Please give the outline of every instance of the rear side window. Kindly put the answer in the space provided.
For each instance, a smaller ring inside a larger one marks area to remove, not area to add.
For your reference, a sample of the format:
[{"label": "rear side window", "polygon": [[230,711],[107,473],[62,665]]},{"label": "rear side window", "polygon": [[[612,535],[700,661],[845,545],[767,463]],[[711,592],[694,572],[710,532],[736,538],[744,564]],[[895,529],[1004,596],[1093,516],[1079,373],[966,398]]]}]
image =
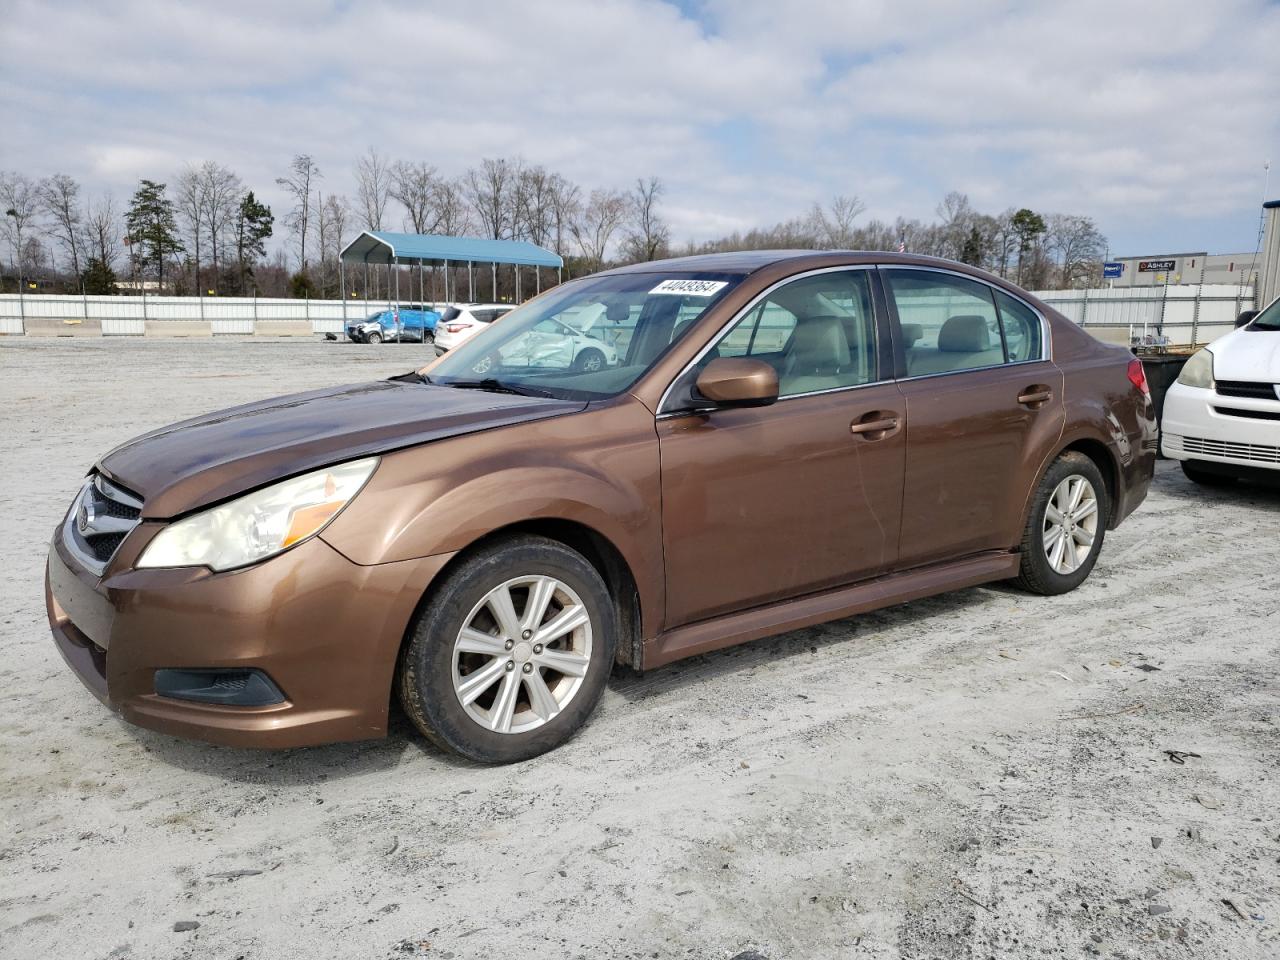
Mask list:
[{"label": "rear side window", "polygon": [[440,319],[445,322],[456,320],[462,312],[458,307],[448,307],[442,312]]},{"label": "rear side window", "polygon": [[907,376],[912,377],[997,366],[1005,362],[1002,334],[991,287],[966,278],[937,272],[889,269],[884,271],[897,309],[901,340],[905,354]]},{"label": "rear side window", "polygon": [[1041,322],[1039,317],[1029,306],[997,289],[995,294],[1005,341],[1008,362],[1019,362],[1042,359],[1043,355]]}]

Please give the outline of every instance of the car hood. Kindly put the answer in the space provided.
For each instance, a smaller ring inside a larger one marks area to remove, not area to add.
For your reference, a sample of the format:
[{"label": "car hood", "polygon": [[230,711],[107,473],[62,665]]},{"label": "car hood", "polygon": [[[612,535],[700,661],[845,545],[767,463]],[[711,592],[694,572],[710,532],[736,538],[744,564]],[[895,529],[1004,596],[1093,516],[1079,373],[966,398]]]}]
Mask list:
[{"label": "car hood", "polygon": [[144,498],[143,518],[169,518],[279,480],[331,464],[491,428],[563,415],[585,409],[586,403],[426,385],[415,379],[371,382],[301,393],[239,406],[181,422],[147,433],[112,450],[99,461],[96,468],[110,479]]},{"label": "car hood", "polygon": [[1214,356],[1213,373],[1215,379],[1280,383],[1280,330],[1263,330],[1240,328],[1210,344],[1210,349]]}]

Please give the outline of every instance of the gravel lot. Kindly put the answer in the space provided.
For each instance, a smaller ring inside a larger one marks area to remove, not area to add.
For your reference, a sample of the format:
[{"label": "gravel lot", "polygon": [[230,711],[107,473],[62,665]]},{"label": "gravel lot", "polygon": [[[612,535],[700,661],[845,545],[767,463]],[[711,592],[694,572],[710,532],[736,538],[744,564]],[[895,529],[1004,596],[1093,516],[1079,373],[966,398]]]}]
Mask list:
[{"label": "gravel lot", "polygon": [[[1196,489],[1162,461],[1151,498],[1106,544],[1094,576],[1075,594],[1045,600],[1002,586],[966,590],[692,660],[641,676],[618,670],[592,724],[566,748],[516,768],[484,769],[429,750],[400,720],[386,741],[268,754],[189,744],[126,726],[97,703],[63,664],[48,636],[40,584],[48,537],[93,458],[127,437],[172,420],[263,396],[402,372],[426,355],[421,347],[274,341],[0,340],[0,644],[0,957],[606,957],[927,958],[1076,956],[1238,958],[1280,957],[1280,491],[1247,486],[1224,492]],[[1198,753],[1175,764],[1165,751]]]}]

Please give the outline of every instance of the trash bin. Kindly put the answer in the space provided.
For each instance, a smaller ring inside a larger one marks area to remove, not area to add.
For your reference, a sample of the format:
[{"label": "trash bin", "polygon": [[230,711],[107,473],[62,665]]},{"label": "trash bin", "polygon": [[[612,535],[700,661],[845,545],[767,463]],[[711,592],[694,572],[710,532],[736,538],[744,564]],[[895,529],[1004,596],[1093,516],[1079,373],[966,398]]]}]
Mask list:
[{"label": "trash bin", "polygon": [[1162,415],[1165,396],[1169,387],[1175,382],[1183,366],[1189,358],[1190,354],[1157,354],[1143,355],[1139,354],[1139,358],[1143,365],[1144,371],[1150,390],[1158,426],[1162,423]]}]

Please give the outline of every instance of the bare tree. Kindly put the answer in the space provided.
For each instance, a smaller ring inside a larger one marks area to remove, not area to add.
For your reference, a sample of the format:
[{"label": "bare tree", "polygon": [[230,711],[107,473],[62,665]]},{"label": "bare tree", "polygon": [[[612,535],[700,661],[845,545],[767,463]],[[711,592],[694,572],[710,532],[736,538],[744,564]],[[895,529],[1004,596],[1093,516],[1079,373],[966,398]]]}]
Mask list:
[{"label": "bare tree", "polygon": [[520,170],[517,179],[515,210],[516,227],[514,231],[517,236],[540,246],[546,246],[550,240],[555,223],[554,202],[557,175],[549,172],[542,166],[532,166]]},{"label": "bare tree", "polygon": [[437,193],[437,178],[435,169],[424,162],[415,163],[398,161],[389,169],[389,195],[404,208],[408,224],[416,234],[437,233],[439,216],[436,211]]},{"label": "bare tree", "polygon": [[811,224],[818,246],[829,249],[850,249],[854,244],[855,229],[854,224],[858,216],[865,212],[866,206],[857,196],[836,195],[825,210],[818,203],[813,206],[810,215]]},{"label": "bare tree", "polygon": [[336,290],[334,279],[337,272],[343,238],[347,230],[351,207],[345,197],[331,194],[320,200],[315,209],[313,218],[319,255],[319,269],[318,286],[322,295],[332,295]]},{"label": "bare tree", "polygon": [[628,203],[626,195],[619,191],[594,189],[571,226],[574,237],[591,269],[600,269],[604,262],[611,239],[626,217]]},{"label": "bare tree", "polygon": [[71,177],[60,172],[39,183],[39,197],[44,210],[50,219],[52,235],[56,238],[68,255],[72,272],[78,285],[82,284],[82,252],[85,241],[83,229],[83,212],[80,200],[80,185]]},{"label": "bare tree", "polygon": [[219,282],[219,264],[220,254],[229,244],[228,229],[234,221],[244,190],[239,177],[229,169],[211,161],[207,161],[200,169],[200,179],[203,185],[204,220],[209,239],[209,248],[215,290]]},{"label": "bare tree", "polygon": [[385,211],[389,198],[394,196],[396,177],[393,165],[389,166],[387,160],[370,147],[367,153],[358,159],[356,165],[357,195],[360,211],[365,228],[374,231],[382,230]]},{"label": "bare tree", "polygon": [[479,168],[468,169],[465,178],[468,198],[486,236],[496,239],[506,239],[512,237],[514,224],[514,195],[521,165],[518,160],[484,158]]},{"label": "bare tree", "polygon": [[960,260],[970,233],[975,215],[967,195],[951,190],[936,207],[940,222],[940,255],[955,260]]},{"label": "bare tree", "polygon": [[98,200],[89,202],[86,218],[87,246],[90,258],[98,260],[106,269],[113,269],[120,236],[119,216],[115,209],[113,197],[110,193],[104,193]]},{"label": "bare tree", "polygon": [[634,189],[629,197],[629,229],[625,243],[625,259],[637,262],[654,260],[666,254],[669,241],[669,229],[657,214],[657,205],[664,191],[662,181],[654,175],[646,179],[638,178]]},{"label": "bare tree", "polygon": [[286,223],[297,239],[300,272],[305,273],[307,266],[307,239],[311,229],[312,200],[311,191],[315,182],[322,177],[321,171],[310,155],[300,154],[294,157],[290,165],[290,172],[288,176],[276,179],[276,183],[287,190],[293,198],[295,205],[286,219]]},{"label": "bare tree", "polygon": [[16,172],[0,172],[0,205],[3,209],[4,232],[13,252],[13,261],[18,277],[19,287],[21,287],[28,250],[24,234],[33,228],[40,209],[39,197],[37,187],[25,176]]},{"label": "bare tree", "polygon": [[468,234],[472,229],[472,222],[464,183],[458,180],[438,180],[435,189],[436,229],[443,234],[456,236]]},{"label": "bare tree", "polygon": [[1091,218],[1077,215],[1050,214],[1047,219],[1046,248],[1057,259],[1059,288],[1073,288],[1099,273],[1098,265],[1105,254],[1106,242]]},{"label": "bare tree", "polygon": [[571,226],[576,219],[580,209],[580,188],[557,173],[552,175],[549,186],[554,240],[554,251],[563,258],[567,251],[566,238],[571,232]]},{"label": "bare tree", "polygon": [[206,204],[205,193],[206,185],[201,169],[193,165],[188,165],[177,176],[175,188],[176,199],[175,205],[182,224],[186,248],[192,253],[193,287],[198,292],[201,288],[201,270],[203,262],[201,252],[204,231]]}]

